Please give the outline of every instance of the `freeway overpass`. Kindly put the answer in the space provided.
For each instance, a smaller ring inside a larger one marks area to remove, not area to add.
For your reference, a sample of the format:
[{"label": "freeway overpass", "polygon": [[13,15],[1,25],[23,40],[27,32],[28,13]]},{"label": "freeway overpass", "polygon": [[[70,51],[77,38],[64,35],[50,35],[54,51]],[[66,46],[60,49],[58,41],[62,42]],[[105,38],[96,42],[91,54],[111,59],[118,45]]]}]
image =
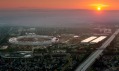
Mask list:
[{"label": "freeway overpass", "polygon": [[92,64],[102,53],[106,48],[113,40],[119,32],[119,29],[118,29],[114,32],[115,33],[111,35],[111,37],[104,42],[101,47],[98,48],[103,50],[97,50],[92,53],[83,63],[79,65],[79,67],[75,70],[78,71],[86,71]]}]

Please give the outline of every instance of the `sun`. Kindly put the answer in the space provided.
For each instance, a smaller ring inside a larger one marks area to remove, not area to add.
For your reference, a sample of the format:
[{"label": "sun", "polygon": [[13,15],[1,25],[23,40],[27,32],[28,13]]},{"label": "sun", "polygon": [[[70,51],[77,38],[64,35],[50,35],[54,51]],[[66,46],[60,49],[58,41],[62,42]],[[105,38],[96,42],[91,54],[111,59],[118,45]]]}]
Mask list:
[{"label": "sun", "polygon": [[97,10],[100,11],[101,11],[101,7],[97,7]]},{"label": "sun", "polygon": [[97,11],[101,11],[102,9],[103,7],[103,9],[108,7],[110,5],[102,4],[92,4],[89,6],[91,6],[97,10]]}]

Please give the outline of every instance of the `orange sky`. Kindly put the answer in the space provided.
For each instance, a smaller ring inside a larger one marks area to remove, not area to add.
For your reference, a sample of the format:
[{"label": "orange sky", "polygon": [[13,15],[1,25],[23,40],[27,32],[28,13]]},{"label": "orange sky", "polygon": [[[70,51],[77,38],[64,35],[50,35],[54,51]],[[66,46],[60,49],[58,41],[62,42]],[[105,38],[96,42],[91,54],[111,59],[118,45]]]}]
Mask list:
[{"label": "orange sky", "polygon": [[94,4],[105,4],[110,6],[108,7],[102,8],[105,10],[119,10],[119,3],[118,5],[119,1],[119,0],[0,0],[0,9],[17,9],[15,8],[20,9],[18,8],[22,9],[20,8],[36,9],[46,9],[44,8],[53,9],[95,9],[95,7],[89,5]]}]

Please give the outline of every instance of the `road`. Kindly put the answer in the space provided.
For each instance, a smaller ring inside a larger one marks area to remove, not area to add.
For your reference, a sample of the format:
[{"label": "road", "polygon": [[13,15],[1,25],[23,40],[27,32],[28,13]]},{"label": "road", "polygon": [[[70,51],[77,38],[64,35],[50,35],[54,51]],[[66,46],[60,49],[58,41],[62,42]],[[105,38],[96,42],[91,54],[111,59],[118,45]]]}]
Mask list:
[{"label": "road", "polygon": [[84,62],[80,65],[79,66],[76,70],[77,71],[86,71],[91,65],[102,53],[108,45],[112,42],[115,37],[119,32],[119,29],[117,29],[113,35],[112,33],[112,36],[104,42],[100,48],[98,48],[103,50],[97,50],[92,53]]}]

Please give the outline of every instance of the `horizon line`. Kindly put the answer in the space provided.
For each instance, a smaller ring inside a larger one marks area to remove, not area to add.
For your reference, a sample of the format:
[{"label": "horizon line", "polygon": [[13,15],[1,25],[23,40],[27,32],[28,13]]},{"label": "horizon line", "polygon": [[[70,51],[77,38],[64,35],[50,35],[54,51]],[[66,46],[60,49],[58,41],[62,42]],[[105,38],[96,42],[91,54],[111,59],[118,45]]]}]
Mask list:
[{"label": "horizon line", "polygon": [[[17,10],[15,11],[19,10],[17,11],[22,10],[20,11],[25,10],[47,10],[51,11],[49,10],[54,11],[52,10],[56,11],[69,10],[73,10],[71,11],[75,10],[79,10],[92,11],[96,11],[93,9],[94,10],[90,9],[48,9],[50,8],[46,9],[48,8],[42,9],[43,8],[39,9],[33,9],[35,8],[29,9],[24,8],[21,8],[17,9],[0,9],[0,11],[5,11],[3,10],[8,11],[6,10],[11,11]],[[104,11],[119,11],[119,10],[101,10]]]}]

